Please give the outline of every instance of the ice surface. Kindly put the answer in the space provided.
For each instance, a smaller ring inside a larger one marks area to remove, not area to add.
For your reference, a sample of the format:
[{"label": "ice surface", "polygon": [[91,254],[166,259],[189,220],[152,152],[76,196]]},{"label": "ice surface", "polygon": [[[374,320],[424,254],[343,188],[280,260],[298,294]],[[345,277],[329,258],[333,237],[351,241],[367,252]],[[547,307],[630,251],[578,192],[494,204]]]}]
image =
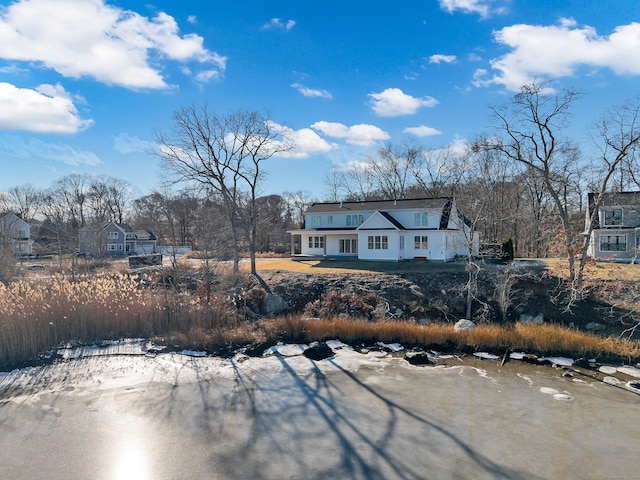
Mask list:
[{"label": "ice surface", "polygon": [[478,358],[485,360],[496,360],[500,358],[501,357],[485,352],[475,352],[477,353],[472,354]]}]

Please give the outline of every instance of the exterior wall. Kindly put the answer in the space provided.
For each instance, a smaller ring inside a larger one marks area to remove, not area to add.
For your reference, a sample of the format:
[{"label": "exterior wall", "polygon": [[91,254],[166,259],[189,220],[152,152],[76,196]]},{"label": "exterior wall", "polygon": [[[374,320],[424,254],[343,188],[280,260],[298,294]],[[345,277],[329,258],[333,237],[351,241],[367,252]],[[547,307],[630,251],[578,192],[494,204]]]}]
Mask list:
[{"label": "exterior wall", "polygon": [[0,244],[4,243],[10,246],[12,255],[30,255],[32,252],[32,247],[33,243],[30,237],[30,225],[20,217],[12,213],[9,213],[0,218]]},{"label": "exterior wall", "polygon": [[[640,257],[640,230],[636,229],[618,229],[608,228],[595,230],[592,234],[588,253],[594,260],[607,261],[614,261],[629,262]],[[624,250],[616,250],[622,248],[624,244]]]},{"label": "exterior wall", "polygon": [[[600,206],[598,213],[598,224],[600,228],[595,228],[591,234],[587,255],[595,260],[628,262],[636,260],[640,253],[640,205],[632,205],[625,203],[612,202],[611,198],[607,198],[605,204]],[[618,200],[631,198],[624,193],[620,193]],[[636,194],[629,194],[635,198]]]},{"label": "exterior wall", "polygon": [[[126,253],[125,244],[126,246],[126,235],[124,231],[114,223],[110,223],[105,228],[101,230],[99,234],[102,246],[102,253],[107,256],[124,256]],[[110,238],[112,234],[113,238]]]}]

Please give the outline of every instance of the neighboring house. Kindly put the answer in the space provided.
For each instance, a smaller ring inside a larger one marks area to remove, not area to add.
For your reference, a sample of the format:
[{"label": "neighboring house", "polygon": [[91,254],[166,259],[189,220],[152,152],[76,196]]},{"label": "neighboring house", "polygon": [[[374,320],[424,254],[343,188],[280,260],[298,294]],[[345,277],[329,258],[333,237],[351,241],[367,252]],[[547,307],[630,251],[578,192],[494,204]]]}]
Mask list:
[{"label": "neighboring house", "polygon": [[30,225],[20,217],[12,213],[7,213],[0,216],[0,247],[9,247],[13,255],[32,255],[33,242],[30,236]]},{"label": "neighboring house", "polygon": [[137,254],[154,253],[156,250],[156,237],[152,232],[145,230],[133,230],[128,224],[110,222],[105,225],[93,225],[82,228],[79,233],[79,254],[97,256],[124,256]]},{"label": "neighboring house", "polygon": [[[594,221],[587,255],[595,260],[629,262],[634,261],[640,252],[640,192],[616,192],[604,194]],[[588,197],[586,217],[586,228],[593,212],[596,195],[589,192]]]},{"label": "neighboring house", "polygon": [[458,211],[452,198],[422,198],[422,199],[327,203],[314,203],[304,214],[304,224],[300,230],[288,232],[292,235],[292,255],[293,259],[313,257],[323,258],[396,261],[418,259],[449,261],[458,256],[468,256],[470,245],[473,254],[477,254],[478,236],[471,233],[471,228]]}]

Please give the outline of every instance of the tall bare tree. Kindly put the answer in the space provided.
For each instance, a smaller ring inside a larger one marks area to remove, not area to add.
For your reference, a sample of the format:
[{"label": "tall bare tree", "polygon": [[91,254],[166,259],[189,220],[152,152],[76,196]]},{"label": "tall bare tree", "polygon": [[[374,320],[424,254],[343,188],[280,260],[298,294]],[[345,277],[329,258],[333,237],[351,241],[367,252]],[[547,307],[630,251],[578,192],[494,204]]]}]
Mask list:
[{"label": "tall bare tree", "polygon": [[497,149],[510,159],[524,166],[539,175],[547,191],[553,199],[556,211],[562,226],[564,251],[568,261],[570,282],[576,281],[576,273],[574,256],[576,239],[571,224],[571,208],[569,204],[572,183],[578,174],[578,156],[576,147],[562,137],[571,116],[571,107],[580,96],[579,92],[572,90],[566,90],[558,94],[550,93],[546,85],[533,82],[522,86],[521,91],[513,97],[511,102],[500,107],[491,108],[500,140],[490,142],[491,147]]},{"label": "tall bare tree", "polygon": [[[233,240],[234,278],[239,277],[239,242],[245,232],[251,258],[251,273],[257,277],[255,262],[256,239],[257,233],[256,200],[261,182],[264,176],[263,163],[274,155],[291,149],[293,145],[286,138],[284,128],[272,122],[268,113],[238,111],[223,115],[216,113],[205,105],[200,107],[193,106],[182,108],[174,113],[172,130],[168,134],[161,133],[157,135],[158,152],[169,181],[175,183],[182,182],[215,192],[221,197],[231,229]],[[247,230],[242,231],[241,217],[246,219]]]}]

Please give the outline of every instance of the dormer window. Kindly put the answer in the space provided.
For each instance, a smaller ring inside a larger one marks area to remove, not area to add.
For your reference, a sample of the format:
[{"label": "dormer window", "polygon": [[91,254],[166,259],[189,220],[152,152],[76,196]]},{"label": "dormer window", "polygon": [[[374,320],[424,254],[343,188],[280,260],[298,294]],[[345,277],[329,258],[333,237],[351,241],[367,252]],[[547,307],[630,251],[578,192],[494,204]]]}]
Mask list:
[{"label": "dormer window", "polygon": [[346,216],[346,225],[349,226],[358,226],[362,224],[363,222],[363,215],[359,214],[351,214]]},{"label": "dormer window", "polygon": [[427,213],[416,212],[414,216],[414,223],[416,227],[427,227],[428,225],[428,217]]},{"label": "dormer window", "polygon": [[312,216],[310,220],[311,220],[311,227],[314,228],[319,228],[321,225],[321,216]]},{"label": "dormer window", "polygon": [[612,209],[604,211],[604,227],[613,227],[622,226],[623,214],[621,209]]}]

